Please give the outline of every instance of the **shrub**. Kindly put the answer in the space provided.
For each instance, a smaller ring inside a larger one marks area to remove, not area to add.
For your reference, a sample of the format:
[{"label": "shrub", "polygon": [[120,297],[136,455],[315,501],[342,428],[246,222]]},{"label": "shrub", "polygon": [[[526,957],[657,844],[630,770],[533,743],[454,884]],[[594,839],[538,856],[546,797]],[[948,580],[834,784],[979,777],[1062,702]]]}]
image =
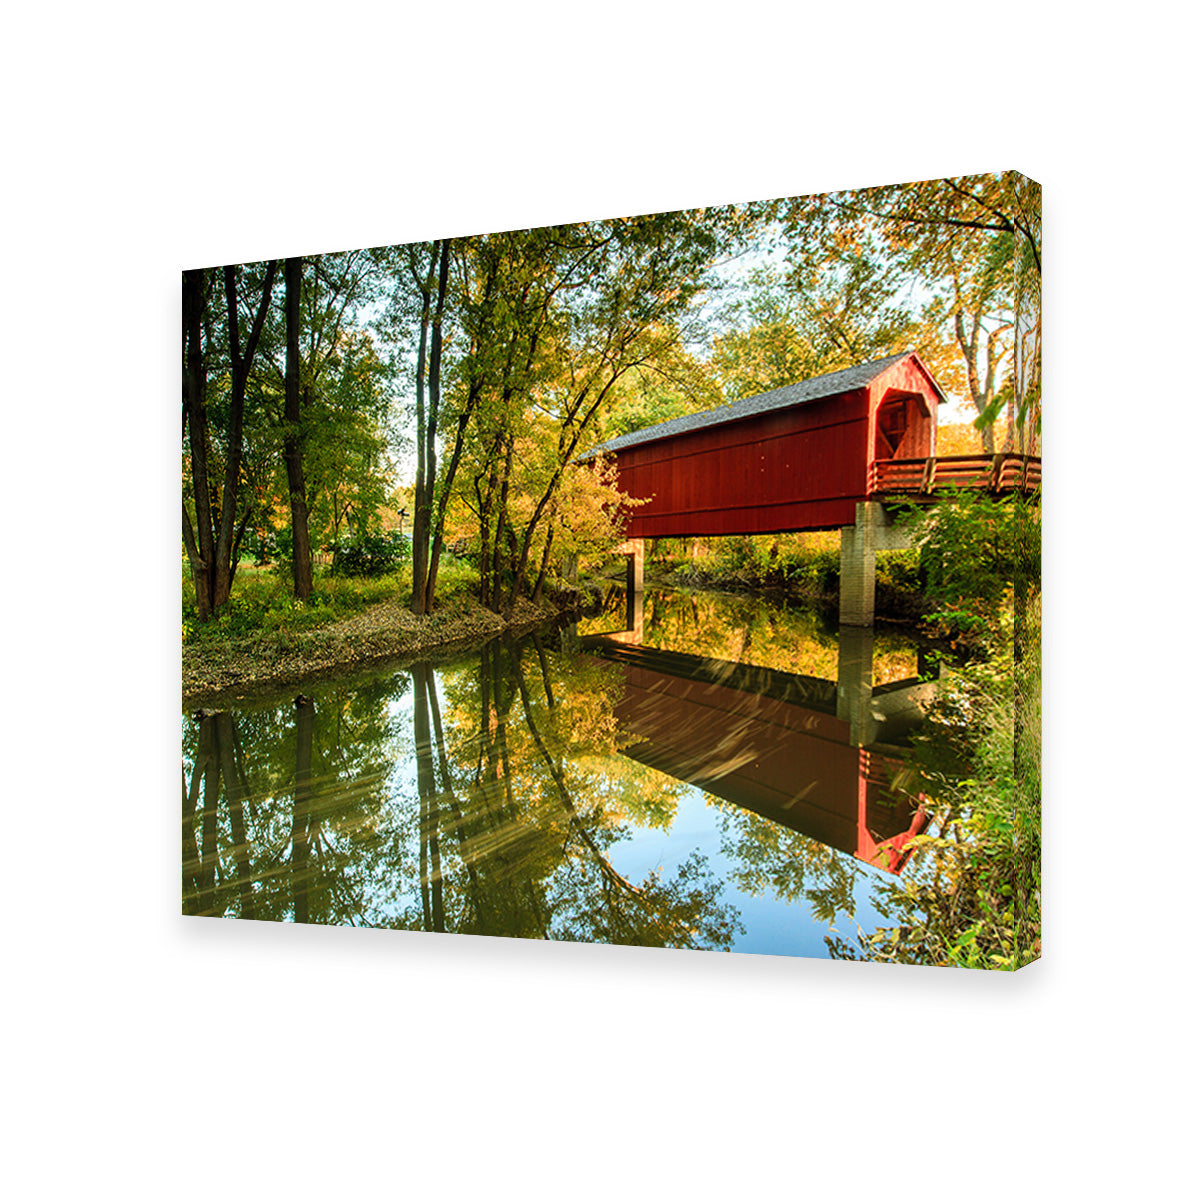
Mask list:
[{"label": "shrub", "polygon": [[396,570],[409,556],[409,542],[399,533],[371,534],[367,533],[347,541],[341,541],[334,548],[332,563],[332,572],[338,575],[376,578]]},{"label": "shrub", "polygon": [[788,564],[788,577],[790,581],[821,594],[829,593],[837,589],[840,576],[840,554],[839,550],[820,549],[809,551]]},{"label": "shrub", "polygon": [[949,627],[979,634],[994,633],[999,615],[1016,598],[1022,599],[1030,587],[1040,589],[1040,510],[1036,498],[995,500],[985,494],[963,492],[939,503],[916,527],[921,578],[925,591],[939,607],[935,617]]},{"label": "shrub", "polygon": [[290,564],[292,555],[292,530],[290,525],[285,525],[281,529],[272,531],[267,549],[267,556],[281,563]]},{"label": "shrub", "polygon": [[[1037,632],[1031,627],[1021,667],[1015,670],[1011,658],[958,669],[949,681],[949,692],[938,699],[931,728],[919,736],[914,754],[915,772],[902,773],[896,782],[911,794],[927,789],[922,797],[933,820],[931,831],[912,841],[913,857],[903,881],[884,881],[876,888],[875,906],[893,926],[858,936],[856,945],[839,938],[826,939],[833,957],[916,964],[1014,970],[1039,957],[1041,930],[1040,680]],[[939,725],[936,717],[970,722],[970,728]]]},{"label": "shrub", "polygon": [[915,547],[906,549],[882,551],[878,553],[876,562],[877,584],[912,590],[919,590],[921,572],[920,551]]},{"label": "shrub", "polygon": [[437,584],[436,601],[441,602],[476,594],[479,583],[479,571],[473,564],[454,553],[445,553],[440,560]]}]

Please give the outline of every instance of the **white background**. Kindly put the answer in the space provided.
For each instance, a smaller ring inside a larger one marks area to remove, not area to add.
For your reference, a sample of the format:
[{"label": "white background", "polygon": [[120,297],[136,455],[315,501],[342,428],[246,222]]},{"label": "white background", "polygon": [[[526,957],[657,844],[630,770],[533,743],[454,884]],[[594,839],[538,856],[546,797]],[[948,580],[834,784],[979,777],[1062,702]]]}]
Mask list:
[{"label": "white background", "polygon": [[[13,1196],[539,1195],[1180,1195],[1194,1126],[1195,827],[1194,672],[1196,213],[1194,38],[1175,5],[922,4],[849,6],[650,4],[277,5],[29,5],[5,16],[2,489],[5,526],[3,836],[5,1173]],[[179,271],[186,267],[1003,168],[1019,168],[1045,185],[1046,505],[1046,960],[1014,977],[786,960],[198,921],[178,913],[178,599]]]}]

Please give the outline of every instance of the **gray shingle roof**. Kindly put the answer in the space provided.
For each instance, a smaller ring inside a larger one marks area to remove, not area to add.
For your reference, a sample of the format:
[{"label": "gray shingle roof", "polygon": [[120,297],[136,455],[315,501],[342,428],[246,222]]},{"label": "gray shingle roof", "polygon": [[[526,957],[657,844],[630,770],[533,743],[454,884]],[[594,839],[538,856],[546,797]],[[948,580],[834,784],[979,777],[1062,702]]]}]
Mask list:
[{"label": "gray shingle roof", "polygon": [[628,447],[743,419],[786,408],[864,387],[890,366],[909,356],[913,352],[903,352],[752,396],[718,408],[673,419],[609,440],[580,457],[585,460],[601,453],[609,453]]}]

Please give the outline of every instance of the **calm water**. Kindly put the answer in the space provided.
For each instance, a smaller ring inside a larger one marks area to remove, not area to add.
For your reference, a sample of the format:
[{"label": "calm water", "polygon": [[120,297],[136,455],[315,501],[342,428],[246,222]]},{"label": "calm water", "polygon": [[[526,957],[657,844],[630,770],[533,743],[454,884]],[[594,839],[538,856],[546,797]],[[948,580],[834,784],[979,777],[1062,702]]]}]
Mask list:
[{"label": "calm water", "polygon": [[907,840],[924,826],[921,808],[892,788],[930,685],[918,683],[918,647],[899,636],[823,629],[813,614],[752,599],[651,590],[635,612],[618,592],[604,614],[576,626],[490,644],[453,662],[341,679],[282,697],[183,719],[183,912],[226,917],[826,957],[825,935],[873,929],[878,919],[870,898],[877,884],[903,877]]}]

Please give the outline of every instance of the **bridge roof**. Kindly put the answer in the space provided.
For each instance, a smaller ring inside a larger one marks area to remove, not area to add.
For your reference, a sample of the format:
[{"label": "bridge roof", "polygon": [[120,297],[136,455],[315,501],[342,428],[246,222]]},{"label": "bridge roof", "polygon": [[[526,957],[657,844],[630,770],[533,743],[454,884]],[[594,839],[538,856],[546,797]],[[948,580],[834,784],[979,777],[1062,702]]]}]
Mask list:
[{"label": "bridge roof", "polygon": [[[610,453],[632,446],[675,436],[718,425],[729,423],[855,390],[866,386],[891,366],[910,356],[916,358],[915,352],[908,351],[847,368],[746,398],[721,407],[669,420],[607,441],[580,457],[585,460],[601,453]],[[929,376],[932,385],[940,398],[944,398],[936,382]],[[927,377],[930,372],[920,364]]]}]

